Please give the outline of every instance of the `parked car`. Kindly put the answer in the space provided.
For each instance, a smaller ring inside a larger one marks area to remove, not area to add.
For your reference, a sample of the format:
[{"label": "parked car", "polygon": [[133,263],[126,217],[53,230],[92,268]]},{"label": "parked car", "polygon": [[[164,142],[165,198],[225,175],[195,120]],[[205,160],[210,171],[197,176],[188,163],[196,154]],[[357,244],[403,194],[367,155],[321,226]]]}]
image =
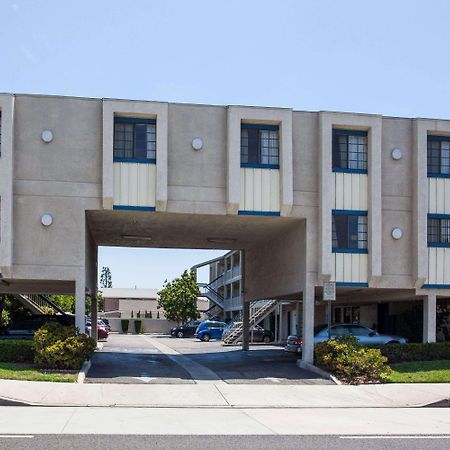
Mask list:
[{"label": "parked car", "polygon": [[188,337],[193,337],[197,328],[201,323],[202,322],[198,320],[194,320],[192,321],[187,323],[176,327],[173,327],[170,331],[171,336],[179,338]]},{"label": "parked car", "polygon": [[34,315],[28,318],[13,323],[0,329],[0,335],[27,337],[33,337],[37,330],[46,323],[51,322],[58,322],[64,325],[74,325],[75,319],[73,315],[43,315]]},{"label": "parked car", "polygon": [[[273,341],[275,337],[273,332],[258,325],[254,325],[254,326],[250,328],[250,342],[260,342],[269,343]],[[242,324],[242,322],[233,322],[232,324],[228,324],[227,328],[225,329],[221,339],[225,339],[234,329]]]},{"label": "parked car", "polygon": [[224,331],[227,326],[226,322],[212,321],[208,320],[201,323],[198,327],[194,335],[197,338],[203,341],[207,342],[213,339],[221,339]]},{"label": "parked car", "polygon": [[[109,337],[109,333],[108,329],[106,325],[103,321],[99,319],[97,322],[97,336],[98,340],[105,340]],[[89,336],[91,333],[91,329],[92,327],[91,320],[88,319],[86,322],[86,332]]]},{"label": "parked car", "polygon": [[108,333],[111,332],[111,327],[109,321],[109,319],[105,318],[100,318],[102,319],[98,319],[105,325],[108,332]]},{"label": "parked car", "polygon": [[[331,338],[335,338],[339,336],[348,335],[352,335],[363,345],[382,345],[394,343],[398,343],[402,344],[407,342],[406,338],[394,335],[381,334],[367,327],[356,324],[336,324],[331,326]],[[285,349],[287,352],[301,353],[303,340],[300,336],[292,335],[288,337]],[[328,340],[328,328],[325,324],[320,326],[315,327],[314,344]]]}]

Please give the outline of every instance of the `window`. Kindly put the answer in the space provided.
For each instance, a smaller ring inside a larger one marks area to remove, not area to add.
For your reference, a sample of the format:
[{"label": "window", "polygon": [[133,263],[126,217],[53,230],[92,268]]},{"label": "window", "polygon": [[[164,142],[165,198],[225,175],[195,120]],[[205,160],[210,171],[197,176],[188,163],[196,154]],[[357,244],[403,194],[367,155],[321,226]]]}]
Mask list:
[{"label": "window", "polygon": [[444,175],[450,177],[450,136],[428,136],[427,141],[427,166],[428,176]]},{"label": "window", "polygon": [[428,217],[427,229],[428,239],[428,246],[450,246],[450,216],[446,217],[434,217],[430,214]]},{"label": "window", "polygon": [[152,119],[137,119],[116,117],[114,121],[114,159],[121,159],[137,160],[143,162],[156,163],[156,120]]},{"label": "window", "polygon": [[350,334],[348,327],[344,326],[341,326],[337,325],[339,326],[333,326],[331,329],[331,336],[341,336],[345,335]]},{"label": "window", "polygon": [[241,166],[258,166],[270,168],[279,168],[279,133],[278,126],[267,125],[241,124]]},{"label": "window", "polygon": [[333,323],[359,323],[360,319],[360,306],[338,306],[334,308],[334,312]]},{"label": "window", "polygon": [[368,228],[367,219],[367,212],[356,212],[354,213],[333,211],[332,220],[332,242],[333,252],[366,253],[367,253],[367,233]]},{"label": "window", "polygon": [[354,336],[368,336],[373,335],[373,330],[363,326],[350,325],[349,327],[350,333]]},{"label": "window", "polygon": [[344,130],[334,129],[333,131],[332,154],[332,165],[334,171],[345,171],[352,172],[367,173],[367,131]]}]

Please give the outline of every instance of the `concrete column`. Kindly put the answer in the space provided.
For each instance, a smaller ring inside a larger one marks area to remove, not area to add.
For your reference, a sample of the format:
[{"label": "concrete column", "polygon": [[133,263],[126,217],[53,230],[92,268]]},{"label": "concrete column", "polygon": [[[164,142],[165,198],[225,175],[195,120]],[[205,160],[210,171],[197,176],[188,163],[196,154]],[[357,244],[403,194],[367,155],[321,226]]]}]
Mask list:
[{"label": "concrete column", "polygon": [[278,342],[281,343],[283,338],[283,306],[280,302],[279,307],[279,329]]},{"label": "concrete column", "polygon": [[97,292],[93,292],[92,294],[91,301],[91,336],[97,343],[98,337],[97,328],[96,323],[97,325],[98,311],[98,303]]},{"label": "concrete column", "polygon": [[85,333],[85,286],[84,279],[78,279],[75,283],[75,325],[81,333]]},{"label": "concrete column", "polygon": [[303,292],[303,331],[302,335],[303,339],[302,352],[302,361],[313,364],[314,360],[314,290],[315,292],[314,285],[307,279]]},{"label": "concrete column", "polygon": [[436,294],[431,293],[423,297],[423,343],[431,343],[436,342]]},{"label": "concrete column", "polygon": [[296,326],[295,333],[297,336],[301,336],[302,334],[302,316],[303,318],[302,309],[302,303],[298,302],[296,304]]}]

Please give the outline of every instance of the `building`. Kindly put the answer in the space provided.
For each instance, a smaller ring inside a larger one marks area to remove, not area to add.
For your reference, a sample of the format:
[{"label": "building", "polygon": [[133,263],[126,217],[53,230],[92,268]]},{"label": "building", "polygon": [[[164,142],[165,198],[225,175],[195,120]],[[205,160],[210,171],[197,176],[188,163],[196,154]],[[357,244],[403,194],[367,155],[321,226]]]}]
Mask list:
[{"label": "building", "polygon": [[[174,104],[155,102],[12,94],[1,94],[0,99],[1,127],[0,188],[1,205],[0,282],[2,292],[26,293],[68,293],[76,296],[76,324],[84,330],[85,294],[96,295],[97,265],[97,245],[241,250],[241,284],[244,326],[243,348],[248,345],[250,301],[265,299],[296,300],[304,341],[303,360],[312,362],[314,317],[320,313],[323,281],[336,280],[338,302],[345,307],[382,304],[370,317],[388,322],[393,311],[418,307],[424,342],[436,340],[436,312],[450,296],[450,120],[388,117],[370,114],[296,111],[287,108]],[[339,312],[352,318],[353,310]],[[97,314],[95,300],[91,316]]]},{"label": "building", "polygon": [[[127,318],[136,317],[138,312],[143,318],[146,312],[148,316],[151,314],[152,318],[165,318],[165,314],[163,309],[158,309],[158,289],[136,288],[102,288],[102,292],[105,306],[104,312],[107,317]],[[207,300],[203,298],[198,298],[197,303],[198,311],[204,311],[208,309],[209,305]]]}]

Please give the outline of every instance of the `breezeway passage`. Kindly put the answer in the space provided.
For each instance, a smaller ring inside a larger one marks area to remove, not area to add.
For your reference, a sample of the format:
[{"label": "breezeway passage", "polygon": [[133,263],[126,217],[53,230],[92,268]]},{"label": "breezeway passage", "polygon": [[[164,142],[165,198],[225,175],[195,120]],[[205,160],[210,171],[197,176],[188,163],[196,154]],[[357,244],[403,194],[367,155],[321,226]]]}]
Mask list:
[{"label": "breezeway passage", "polygon": [[223,347],[220,341],[207,343],[191,339],[176,339],[163,336],[131,335],[111,334],[101,351],[97,352],[92,360],[92,365],[85,382],[90,383],[128,383],[171,384],[214,383],[243,384],[331,384],[330,380],[325,380],[312,373],[296,367],[296,356],[286,353],[278,346],[253,346],[249,352],[242,352],[239,347]]}]

